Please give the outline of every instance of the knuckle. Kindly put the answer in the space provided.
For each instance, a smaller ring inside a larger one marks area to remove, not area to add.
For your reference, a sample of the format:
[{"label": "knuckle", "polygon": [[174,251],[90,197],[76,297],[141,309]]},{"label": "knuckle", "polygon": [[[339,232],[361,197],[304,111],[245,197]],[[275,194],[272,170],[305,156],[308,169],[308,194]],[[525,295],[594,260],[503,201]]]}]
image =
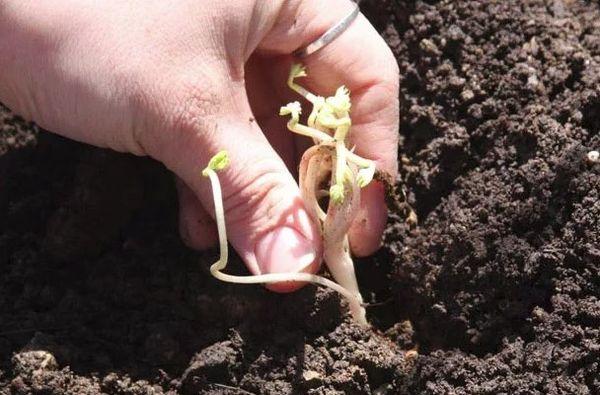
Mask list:
[{"label": "knuckle", "polygon": [[206,127],[211,119],[220,111],[220,100],[214,89],[206,84],[182,83],[171,95],[168,113],[168,119],[169,127],[173,130],[181,132],[186,132],[190,130],[204,130],[211,129]]},{"label": "knuckle", "polygon": [[216,133],[217,117],[221,110],[222,106],[220,98],[212,83],[199,79],[174,78],[167,78],[162,81],[156,81],[154,86],[147,90],[153,93],[149,103],[144,104],[153,115],[152,122],[139,125],[146,143],[147,151],[152,155],[162,160],[177,158],[184,145],[190,144],[199,139],[206,142]]},{"label": "knuckle", "polygon": [[179,76],[172,73],[161,79],[142,78],[134,90],[137,94],[134,106],[133,142],[149,155],[171,166],[179,165],[182,160],[182,152],[187,152],[190,146],[212,141],[217,133],[219,115],[223,113],[223,87],[219,93],[217,82],[215,78],[206,78],[202,75],[191,77],[189,73]]}]

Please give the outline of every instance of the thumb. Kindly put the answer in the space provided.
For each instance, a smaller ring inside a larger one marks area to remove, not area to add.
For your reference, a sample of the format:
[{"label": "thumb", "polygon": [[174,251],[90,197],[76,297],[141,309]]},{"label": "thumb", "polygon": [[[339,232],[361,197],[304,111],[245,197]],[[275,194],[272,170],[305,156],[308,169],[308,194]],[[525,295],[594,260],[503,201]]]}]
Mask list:
[{"label": "thumb", "polygon": [[[321,245],[320,234],[308,215],[297,184],[282,160],[271,146],[257,124],[253,120],[251,111],[244,94],[238,104],[220,103],[218,107],[228,109],[206,117],[206,108],[197,109],[187,107],[184,116],[171,116],[167,118],[178,119],[172,126],[174,130],[171,137],[150,145],[154,147],[152,154],[178,175],[194,193],[204,208],[214,217],[213,195],[210,184],[201,174],[209,159],[220,150],[227,150],[230,158],[230,165],[219,173],[222,189],[228,239],[253,274],[260,274],[284,272],[317,272],[321,259]],[[298,284],[274,284],[267,287],[276,291],[286,292],[298,288]],[[237,94],[226,97],[241,97]]]}]

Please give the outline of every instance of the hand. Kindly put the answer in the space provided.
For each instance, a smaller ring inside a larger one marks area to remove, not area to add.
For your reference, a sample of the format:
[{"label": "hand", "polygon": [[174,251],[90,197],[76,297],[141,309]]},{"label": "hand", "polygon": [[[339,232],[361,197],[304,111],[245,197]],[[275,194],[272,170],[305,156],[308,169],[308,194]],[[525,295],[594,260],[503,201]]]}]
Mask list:
[{"label": "hand", "polygon": [[[47,1],[5,0],[0,5],[0,100],[13,110],[49,130],[80,141],[138,155],[149,155],[162,162],[179,177],[180,227],[183,238],[190,246],[201,249],[211,247],[216,241],[210,186],[199,174],[211,156],[223,148],[229,151],[232,165],[221,176],[230,241],[253,273],[304,271],[316,272],[320,263],[320,241],[316,227],[308,218],[295,180],[288,169],[296,169],[303,142],[291,135],[278,115],[279,106],[296,99],[285,85],[293,51],[311,42],[348,13],[352,6],[349,0],[273,0],[181,0],[175,3],[158,0],[107,1],[61,0]],[[317,94],[330,95],[343,83],[351,90],[353,102],[351,139],[360,155],[377,161],[378,167],[394,176],[397,172],[398,68],[390,50],[362,14],[341,36],[319,52],[303,60],[310,74],[303,84]],[[350,233],[351,248],[356,255],[367,255],[378,249],[387,214],[381,185],[374,183],[363,190],[363,205]],[[272,286],[279,291],[291,290],[290,286]]]}]

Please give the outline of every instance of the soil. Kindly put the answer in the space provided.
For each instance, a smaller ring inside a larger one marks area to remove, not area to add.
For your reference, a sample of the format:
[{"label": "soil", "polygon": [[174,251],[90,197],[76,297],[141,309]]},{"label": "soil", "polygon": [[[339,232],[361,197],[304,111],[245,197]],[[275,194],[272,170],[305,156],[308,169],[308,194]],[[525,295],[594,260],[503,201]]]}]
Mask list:
[{"label": "soil", "polygon": [[[276,295],[256,286],[230,286],[214,281],[207,273],[217,251],[199,254],[184,247],[177,235],[177,200],[171,175],[155,162],[85,146],[39,130],[2,108],[0,119],[0,394],[196,394],[600,394],[600,164],[586,160],[587,152],[600,149],[600,4],[590,1],[566,0],[425,1],[363,0],[363,10],[390,44],[401,67],[401,174],[398,184],[420,220],[416,228],[402,207],[393,208],[381,252],[357,262],[362,292],[374,304],[368,310],[373,329],[362,329],[351,323],[337,294],[310,286],[292,295]],[[231,266],[243,269],[236,257]]]}]

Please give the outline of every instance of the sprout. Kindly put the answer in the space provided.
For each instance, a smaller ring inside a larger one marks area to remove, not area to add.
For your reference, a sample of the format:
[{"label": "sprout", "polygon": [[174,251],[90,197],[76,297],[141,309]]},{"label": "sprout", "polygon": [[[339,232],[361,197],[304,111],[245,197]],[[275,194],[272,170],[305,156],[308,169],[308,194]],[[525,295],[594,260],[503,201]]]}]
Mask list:
[{"label": "sprout", "polygon": [[219,258],[210,268],[210,273],[217,279],[225,282],[241,284],[265,284],[285,282],[308,282],[328,287],[344,296],[351,304],[362,308],[362,299],[357,299],[356,295],[338,284],[326,278],[307,273],[279,273],[258,275],[242,276],[231,275],[221,272],[226,268],[228,261],[228,252],[227,235],[221,188],[217,172],[227,167],[229,163],[229,158],[226,151],[221,151],[210,160],[208,165],[202,172],[203,176],[208,177],[211,181],[219,241],[220,254]]},{"label": "sprout", "polygon": [[[281,273],[250,276],[235,276],[223,273],[228,259],[225,221],[219,180],[216,172],[226,167],[229,162],[226,151],[219,152],[210,162],[202,174],[211,179],[221,252],[219,260],[210,267],[211,274],[218,279],[227,282],[247,284],[287,282],[308,282],[328,287],[338,292],[347,299],[352,316],[357,323],[368,326],[363,301],[357,282],[349,246],[347,233],[360,207],[360,189],[368,185],[373,179],[376,168],[375,162],[361,157],[347,148],[346,141],[352,122],[350,116],[351,104],[350,93],[344,85],[336,90],[335,95],[327,98],[315,95],[296,83],[294,79],[307,76],[306,68],[299,64],[293,64],[287,82],[289,87],[310,102],[313,106],[306,125],[300,123],[301,105],[296,101],[281,107],[279,113],[283,116],[290,116],[287,126],[290,131],[313,139],[315,145],[304,153],[300,165],[300,188],[309,213],[313,220],[319,223],[324,247],[323,255],[328,268],[337,283],[323,277],[306,273]],[[326,212],[320,207],[319,200],[323,195],[322,185],[329,183],[329,204]]]},{"label": "sprout", "polygon": [[344,185],[335,184],[330,187],[329,195],[332,200],[335,204],[340,204],[343,202],[344,198]]},{"label": "sprout", "polygon": [[279,115],[283,116],[287,115],[291,115],[291,117],[295,122],[299,122],[299,117],[302,112],[301,104],[297,101],[289,103],[285,106],[281,107],[279,114]]},{"label": "sprout", "polygon": [[332,106],[332,107],[337,114],[341,114],[340,116],[344,116],[342,114],[347,114],[350,110],[351,106],[350,93],[345,86],[340,86],[337,90],[334,96],[327,98],[327,103]]},{"label": "sprout", "polygon": [[[376,168],[375,162],[361,157],[347,148],[346,140],[352,124],[350,116],[351,104],[350,93],[345,86],[338,88],[334,96],[325,98],[313,94],[294,82],[294,78],[307,76],[305,67],[293,64],[288,81],[290,88],[306,98],[314,106],[305,126],[296,119],[289,120],[288,127],[292,132],[312,137],[316,146],[306,151],[302,159],[300,169],[300,185],[303,197],[315,221],[319,221],[323,230],[324,256],[327,265],[335,280],[355,297],[349,299],[351,313],[357,322],[366,324],[365,311],[362,305],[362,297],[358,288],[353,265],[349,250],[347,233],[360,205],[360,188],[366,187],[373,179]],[[319,206],[319,185],[326,181],[329,176],[329,206],[325,214]]]},{"label": "sprout", "polygon": [[287,83],[290,88],[308,100],[312,102],[313,95],[301,86],[296,84],[294,81],[297,78],[308,76],[307,75],[306,71],[303,65],[299,64],[293,64],[289,74]]},{"label": "sprout", "polygon": [[292,80],[299,77],[305,77],[307,76],[306,69],[302,64],[297,63],[292,65],[290,72],[290,77],[288,77]]},{"label": "sprout", "polygon": [[360,188],[363,188],[370,184],[370,183],[373,179],[376,169],[374,162],[371,166],[363,168],[358,171],[357,180],[357,182]]},{"label": "sprout", "polygon": [[376,165],[374,161],[368,160],[361,157],[357,155],[351,151],[348,151],[347,156],[348,161],[354,164],[360,168],[358,172],[358,185],[363,188],[370,184],[374,177],[376,170]]},{"label": "sprout", "polygon": [[310,137],[315,141],[321,142],[324,141],[333,141],[333,137],[326,133],[314,127],[303,125],[299,123],[299,117],[301,113],[301,107],[299,102],[293,102],[281,108],[279,113],[283,116],[288,115],[292,116],[288,122],[287,126],[289,130],[301,135],[305,136]]},{"label": "sprout", "polygon": [[212,157],[207,166],[202,173],[207,178],[209,170],[215,171],[219,171],[225,169],[229,164],[229,159],[227,151],[219,151],[216,155]]}]

